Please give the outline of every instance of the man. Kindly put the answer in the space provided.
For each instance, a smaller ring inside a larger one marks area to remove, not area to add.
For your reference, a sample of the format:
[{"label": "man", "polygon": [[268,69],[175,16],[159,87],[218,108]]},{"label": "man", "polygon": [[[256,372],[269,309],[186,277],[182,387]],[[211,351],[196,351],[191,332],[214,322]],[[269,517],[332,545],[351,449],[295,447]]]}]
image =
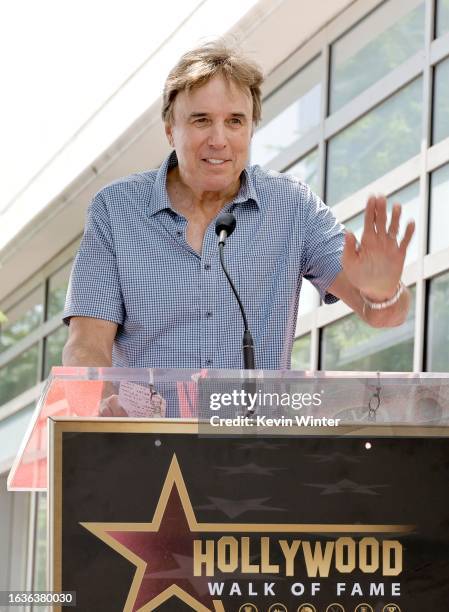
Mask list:
[{"label": "man", "polygon": [[65,323],[70,323],[70,335],[63,354],[64,365],[150,367],[241,368],[242,323],[237,304],[220,268],[214,222],[220,212],[233,211],[237,221],[236,230],[226,243],[226,263],[246,309],[255,345],[256,367],[266,369],[289,367],[302,276],[311,280],[327,303],[342,299],[365,321],[375,327],[399,325],[405,320],[411,296],[400,282],[406,251],[414,230],[413,222],[408,225],[402,242],[397,239],[401,206],[395,204],[388,229],[385,197],[370,197],[366,207],[364,233],[360,244],[337,223],[330,210],[303,183],[292,177],[247,166],[252,132],[260,119],[262,74],[257,66],[236,51],[218,42],[207,44],[184,55],[168,76],[164,91],[162,114],[167,138],[174,150],[159,169],[131,176],[108,185],[97,194],[90,207],[84,236],[74,265],[64,316]]}]

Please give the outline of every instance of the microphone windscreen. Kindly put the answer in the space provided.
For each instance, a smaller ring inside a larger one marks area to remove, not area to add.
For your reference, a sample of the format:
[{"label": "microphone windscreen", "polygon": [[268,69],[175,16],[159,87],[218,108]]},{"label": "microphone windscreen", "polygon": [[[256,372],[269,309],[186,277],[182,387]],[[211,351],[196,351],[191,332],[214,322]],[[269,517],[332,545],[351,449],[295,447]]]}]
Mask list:
[{"label": "microphone windscreen", "polygon": [[215,225],[215,231],[218,236],[223,230],[226,231],[228,238],[232,234],[236,226],[236,219],[233,213],[221,213],[217,219]]}]

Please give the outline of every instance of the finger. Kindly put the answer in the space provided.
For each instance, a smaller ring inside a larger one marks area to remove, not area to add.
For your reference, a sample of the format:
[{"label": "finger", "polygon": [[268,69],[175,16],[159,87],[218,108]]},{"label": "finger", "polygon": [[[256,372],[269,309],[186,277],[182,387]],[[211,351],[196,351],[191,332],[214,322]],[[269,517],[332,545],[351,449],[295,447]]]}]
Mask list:
[{"label": "finger", "polygon": [[399,248],[404,255],[405,257],[405,254],[413,236],[415,229],[415,223],[414,221],[410,221],[407,225],[404,235],[400,243]]},{"label": "finger", "polygon": [[343,261],[347,263],[351,262],[358,258],[358,245],[357,240],[354,234],[348,231],[345,235],[345,239],[343,252],[342,257]]},{"label": "finger", "polygon": [[388,237],[396,240],[399,231],[399,227],[400,219],[402,208],[400,204],[396,203],[393,206],[392,214],[390,224],[388,231]]},{"label": "finger", "polygon": [[113,416],[107,400],[102,400],[99,405],[99,416],[104,417],[109,417]]},{"label": "finger", "polygon": [[114,395],[109,398],[109,406],[114,417],[120,417],[127,416],[126,412],[122,407],[119,402],[119,399],[117,395]]},{"label": "finger", "polygon": [[375,231],[375,210],[376,200],[375,196],[369,196],[365,210],[364,225],[364,233],[365,237],[374,235]]},{"label": "finger", "polygon": [[387,206],[386,198],[384,196],[380,196],[376,199],[375,214],[375,224],[378,235],[382,236],[386,235],[387,216],[386,212]]}]

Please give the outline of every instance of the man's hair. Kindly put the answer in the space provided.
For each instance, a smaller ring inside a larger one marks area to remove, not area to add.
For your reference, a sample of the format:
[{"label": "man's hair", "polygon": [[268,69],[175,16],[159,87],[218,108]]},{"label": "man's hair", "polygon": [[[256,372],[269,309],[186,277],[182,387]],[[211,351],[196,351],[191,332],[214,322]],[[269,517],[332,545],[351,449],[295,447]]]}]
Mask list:
[{"label": "man's hair", "polygon": [[164,122],[169,123],[173,120],[173,105],[178,93],[200,87],[216,76],[222,76],[229,82],[233,82],[236,86],[243,90],[249,89],[253,103],[253,121],[256,126],[261,120],[261,85],[263,81],[263,74],[261,68],[244,54],[237,46],[222,38],[215,41],[209,42],[191,50],[184,54],[170,72],[165,83],[163,93],[162,118]]}]

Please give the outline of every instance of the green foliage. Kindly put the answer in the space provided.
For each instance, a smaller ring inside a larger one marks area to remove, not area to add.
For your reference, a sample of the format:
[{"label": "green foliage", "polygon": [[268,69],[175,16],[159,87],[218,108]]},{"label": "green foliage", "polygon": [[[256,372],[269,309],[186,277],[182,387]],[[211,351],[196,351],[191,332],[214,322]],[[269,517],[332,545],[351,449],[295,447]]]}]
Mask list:
[{"label": "green foliage", "polygon": [[6,350],[28,335],[32,331],[38,327],[42,323],[43,315],[43,306],[40,304],[36,304],[22,316],[16,320],[11,322],[7,320],[2,324],[5,326],[1,328],[0,343],[0,352]]},{"label": "green foliage", "polygon": [[38,345],[36,344],[22,353],[6,365],[0,369],[0,405],[8,401],[19,394],[35,385],[38,381]]},{"label": "green foliage", "polygon": [[432,142],[434,144],[448,137],[449,135],[449,60],[446,60],[437,65],[435,73],[434,100],[433,133]]},{"label": "green foliage", "polygon": [[389,99],[362,117],[331,140],[329,144],[327,204],[335,204],[351,193],[378,178],[420,152],[422,108],[422,78],[418,78]]},{"label": "green foliage", "polygon": [[370,327],[354,314],[348,316],[327,326],[323,332],[323,359],[322,368],[326,370],[355,371],[411,371],[413,367],[414,321],[414,301],[415,293],[413,289],[412,294],[412,302],[406,322],[401,327],[389,329],[378,329]]},{"label": "green foliage", "polygon": [[310,362],[311,338],[311,335],[312,334],[308,333],[295,341],[293,345],[291,360],[291,365],[292,369],[301,370],[309,370],[311,365]]},{"label": "green foliage", "polygon": [[332,72],[331,107],[332,113],[357,95],[387,74],[421,49],[424,45],[425,6],[423,2],[411,12],[376,37],[345,61],[334,68]]},{"label": "green foliage", "polygon": [[449,292],[449,275],[447,273],[432,280],[429,301],[428,328],[428,370],[436,372],[449,372],[449,318],[448,314]]}]

